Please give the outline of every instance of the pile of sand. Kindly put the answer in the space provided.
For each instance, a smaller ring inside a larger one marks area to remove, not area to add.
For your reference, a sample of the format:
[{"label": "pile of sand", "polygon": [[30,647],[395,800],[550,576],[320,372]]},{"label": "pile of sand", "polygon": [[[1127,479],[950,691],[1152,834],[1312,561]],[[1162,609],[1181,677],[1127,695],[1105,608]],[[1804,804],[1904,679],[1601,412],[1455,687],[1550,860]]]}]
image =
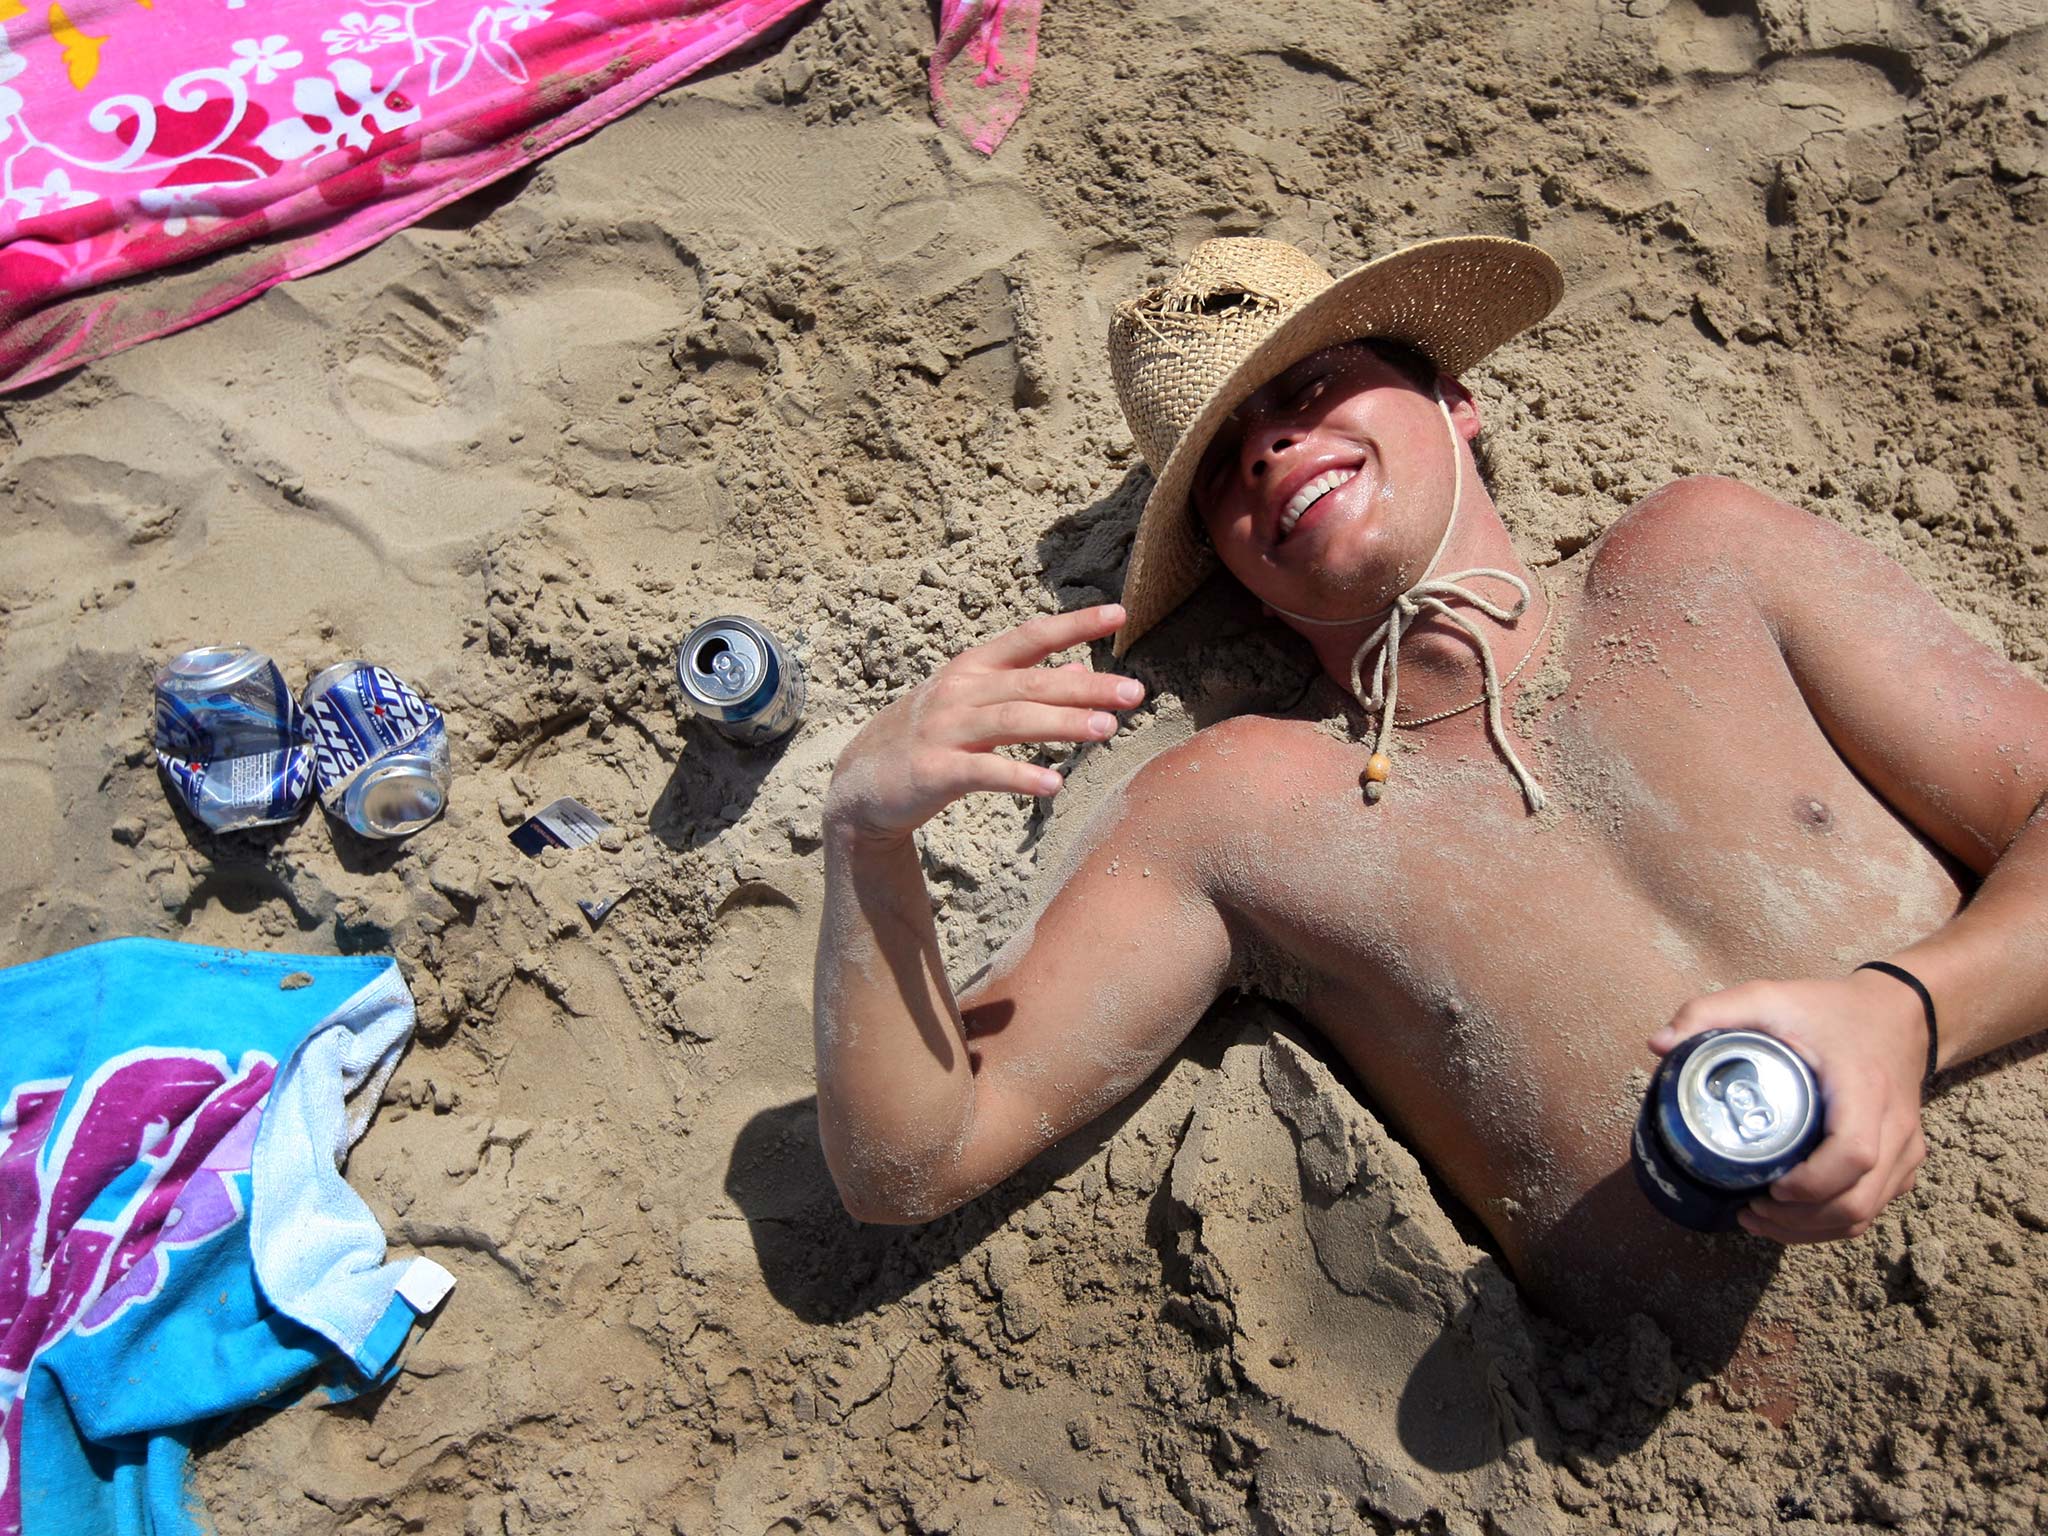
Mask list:
[{"label": "pile of sand", "polygon": [[[225,1531],[1467,1532],[2039,1529],[2048,1519],[2048,1137],[2038,1059],[1953,1087],[1932,1107],[1922,1184],[1862,1242],[1794,1256],[1779,1281],[1812,1318],[1807,1406],[1782,1434],[1696,1380],[1645,1320],[1584,1341],[1529,1316],[1497,1263],[1285,1015],[1233,1000],[1125,1107],[958,1214],[914,1232],[856,1228],[836,1207],[815,1141],[808,1010],[821,798],[837,750],[876,706],[956,649],[1028,614],[1114,594],[1142,482],[1102,362],[1108,308],[1208,234],[1270,232],[1340,268],[1422,235],[1500,231],[1540,240],[1568,271],[1565,305],[1480,380],[1492,487],[1532,561],[1571,559],[1632,499],[1682,471],[1728,471],[1849,525],[1901,560],[1973,630],[2039,674],[2048,662],[2048,253],[2048,14],[2037,0],[1479,6],[1347,0],[1061,0],[1047,9],[1037,93],[1015,136],[987,163],[929,124],[922,71],[931,14],[918,0],[830,0],[780,48],[677,91],[509,184],[334,271],[0,406],[0,802],[15,850],[0,868],[6,961],[128,932],[305,951],[395,951],[420,1001],[421,1036],[350,1172],[399,1245],[431,1250],[461,1283],[394,1389],[343,1411],[300,1406],[248,1425],[202,1458],[198,1483]],[[397,848],[358,843],[315,817],[272,838],[209,838],[169,809],[146,750],[150,673],[177,648],[225,639],[269,648],[294,676],[360,653],[420,684],[450,715],[459,775],[446,821]],[[1311,662],[1218,588],[1132,658],[1156,697],[1112,747],[1084,754],[1050,817],[1005,799],[957,806],[930,829],[926,862],[951,960],[964,976],[1020,921],[1090,805],[1154,750],[1223,715],[1297,697]],[[802,650],[812,705],[786,750],[740,751],[680,717],[670,659],[692,621],[728,609],[760,614]],[[616,845],[525,861],[505,827],[566,792],[618,823]],[[601,927],[575,900],[631,887]]]}]

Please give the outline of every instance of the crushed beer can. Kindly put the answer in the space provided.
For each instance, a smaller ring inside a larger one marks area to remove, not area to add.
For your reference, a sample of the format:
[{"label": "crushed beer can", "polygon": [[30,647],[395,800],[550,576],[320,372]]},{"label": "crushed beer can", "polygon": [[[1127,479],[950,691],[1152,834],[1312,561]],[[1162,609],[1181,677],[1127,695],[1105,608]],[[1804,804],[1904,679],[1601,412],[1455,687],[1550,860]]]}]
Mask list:
[{"label": "crushed beer can", "polygon": [[798,723],[806,697],[803,672],[787,648],[764,627],[745,617],[726,615],[702,622],[687,635],[678,652],[675,670],[691,709],[733,740],[749,745],[764,744],[787,734]]},{"label": "crushed beer can", "polygon": [[1817,1081],[1805,1060],[1783,1042],[1755,1030],[1708,1030],[1683,1042],[1665,1057],[1651,1081],[1633,1134],[1631,1160],[1638,1183],[1651,1204],[1671,1220],[1698,1231],[1732,1231],[1742,1208],[1809,1156],[1824,1135],[1824,1112]]},{"label": "crushed beer can", "polygon": [[159,764],[176,797],[202,822],[219,833],[292,821],[304,805],[313,779],[313,755],[301,738],[299,709],[278,667],[269,656],[237,644],[188,650],[159,669],[154,682],[153,738]]},{"label": "crushed beer can", "polygon": [[305,736],[313,756],[313,770],[324,808],[362,836],[379,839],[406,837],[434,820],[444,808],[451,779],[450,750],[442,712],[385,669],[354,659],[327,668],[309,682],[300,701]]}]

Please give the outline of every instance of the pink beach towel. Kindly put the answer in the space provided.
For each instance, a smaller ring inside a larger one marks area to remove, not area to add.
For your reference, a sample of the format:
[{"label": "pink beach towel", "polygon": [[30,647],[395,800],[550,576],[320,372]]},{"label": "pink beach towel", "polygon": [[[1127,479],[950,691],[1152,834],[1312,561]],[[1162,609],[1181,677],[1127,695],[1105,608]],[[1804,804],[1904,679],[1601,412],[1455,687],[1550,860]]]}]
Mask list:
[{"label": "pink beach towel", "polygon": [[[285,280],[330,266],[469,192],[602,125],[714,60],[777,27],[806,0],[0,0],[0,389],[13,388],[222,312]],[[145,285],[126,280],[211,257],[208,262]]]},{"label": "pink beach towel", "polygon": [[[458,198],[590,132],[731,51],[768,34],[810,2],[806,0],[0,0],[0,391],[10,390],[234,308],[278,283],[337,263]],[[1017,117],[1034,63],[1039,0],[948,0],[931,76],[941,118],[988,154]]]},{"label": "pink beach towel", "polygon": [[928,69],[935,114],[941,124],[961,134],[981,153],[991,155],[1020,116],[1037,62],[1037,36],[1043,0],[944,0],[938,41]]}]

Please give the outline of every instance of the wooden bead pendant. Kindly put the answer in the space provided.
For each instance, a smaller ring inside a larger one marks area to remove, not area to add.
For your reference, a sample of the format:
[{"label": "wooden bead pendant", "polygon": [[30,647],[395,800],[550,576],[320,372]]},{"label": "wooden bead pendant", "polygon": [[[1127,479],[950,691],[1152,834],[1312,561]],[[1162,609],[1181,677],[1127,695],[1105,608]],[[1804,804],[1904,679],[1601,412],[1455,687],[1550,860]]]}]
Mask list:
[{"label": "wooden bead pendant", "polygon": [[1363,793],[1367,804],[1375,805],[1379,802],[1391,772],[1391,759],[1384,753],[1375,752],[1369,758],[1364,773]]}]

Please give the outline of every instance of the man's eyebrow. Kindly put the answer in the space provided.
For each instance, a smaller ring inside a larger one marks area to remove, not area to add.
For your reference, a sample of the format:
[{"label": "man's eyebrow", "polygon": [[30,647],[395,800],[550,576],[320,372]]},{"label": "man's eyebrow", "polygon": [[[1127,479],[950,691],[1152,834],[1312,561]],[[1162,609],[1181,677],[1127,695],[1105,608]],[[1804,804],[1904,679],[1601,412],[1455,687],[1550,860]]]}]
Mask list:
[{"label": "man's eyebrow", "polygon": [[1266,387],[1283,397],[1289,396],[1315,378],[1332,371],[1335,361],[1321,352],[1299,361],[1272,380]]}]

